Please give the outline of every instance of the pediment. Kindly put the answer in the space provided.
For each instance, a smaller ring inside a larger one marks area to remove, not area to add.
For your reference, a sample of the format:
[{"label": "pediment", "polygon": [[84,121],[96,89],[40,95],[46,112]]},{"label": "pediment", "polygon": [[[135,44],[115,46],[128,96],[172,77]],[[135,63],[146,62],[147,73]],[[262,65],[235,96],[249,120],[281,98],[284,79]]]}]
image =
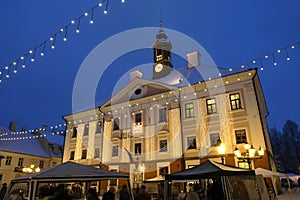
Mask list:
[{"label": "pediment", "polygon": [[140,78],[136,78],[133,80],[123,88],[119,91],[109,100],[104,104],[100,107],[105,107],[119,104],[129,102],[129,101],[138,99],[155,95],[173,90],[177,89],[177,87],[176,87],[162,83],[144,79]]}]

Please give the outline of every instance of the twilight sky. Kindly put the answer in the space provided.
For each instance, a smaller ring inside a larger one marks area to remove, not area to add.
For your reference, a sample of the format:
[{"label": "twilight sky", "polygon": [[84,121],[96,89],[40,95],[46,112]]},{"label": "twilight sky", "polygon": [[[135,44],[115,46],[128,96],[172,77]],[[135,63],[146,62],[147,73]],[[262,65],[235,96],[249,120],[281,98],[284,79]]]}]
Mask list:
[{"label": "twilight sky", "polygon": [[[108,14],[104,15],[105,2],[102,8],[95,8],[93,17],[94,23],[89,25],[91,11],[87,17],[82,17],[80,21],[80,33],[76,33],[77,21],[67,29],[67,42],[63,42],[64,32],[55,38],[55,49],[51,49],[51,42],[48,38],[88,10],[99,3],[99,1],[59,0],[46,1],[30,0],[24,1],[18,0],[2,1],[0,8],[0,71],[45,40],[48,40],[43,58],[39,55],[40,51],[36,51],[34,63],[29,61],[25,69],[19,69],[16,75],[11,75],[9,80],[2,75],[0,86],[0,127],[7,127],[10,121],[16,121],[19,129],[23,125],[30,129],[37,128],[45,124],[50,126],[64,123],[61,116],[72,113],[72,92],[77,72],[87,55],[99,44],[114,35],[130,29],[148,27],[158,27],[161,14],[163,21],[163,27],[183,33],[192,38],[202,45],[218,66],[227,67],[236,67],[284,47],[289,47],[300,40],[300,17],[299,12],[300,4],[299,0],[291,0],[287,1],[273,0],[245,2],[237,0],[227,1],[213,1],[191,0],[187,1],[169,0],[126,0],[125,4],[119,0],[109,1]],[[300,62],[300,49],[296,44],[295,49],[288,48],[288,52],[291,60],[287,61],[285,51],[275,54],[278,64],[275,68],[270,60],[263,61],[264,70],[259,73],[269,111],[268,122],[270,128],[275,126],[280,129],[286,120],[290,119],[300,124],[299,86]],[[151,49],[146,49],[134,51],[121,56],[109,66],[98,85],[95,100],[97,102],[111,94],[115,84],[126,72],[131,71],[133,67],[152,62],[153,57]],[[173,64],[175,68],[181,68],[186,64],[182,59],[174,57]],[[149,38],[150,43],[155,42],[155,35]],[[108,48],[106,52],[113,52],[117,49]],[[101,55],[99,55],[99,67],[101,67]],[[255,67],[259,62],[250,65]]]}]

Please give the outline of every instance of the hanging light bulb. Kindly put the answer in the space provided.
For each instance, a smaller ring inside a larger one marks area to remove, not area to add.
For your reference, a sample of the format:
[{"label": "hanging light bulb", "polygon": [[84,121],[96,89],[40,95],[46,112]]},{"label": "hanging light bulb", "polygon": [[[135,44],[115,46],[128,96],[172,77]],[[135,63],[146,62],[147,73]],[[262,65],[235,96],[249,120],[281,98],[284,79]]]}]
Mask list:
[{"label": "hanging light bulb", "polygon": [[29,50],[29,53],[32,54],[34,52],[31,50]]},{"label": "hanging light bulb", "polygon": [[122,3],[125,3],[125,0],[121,0]]},{"label": "hanging light bulb", "polygon": [[22,66],[23,70],[26,66],[24,63]]},{"label": "hanging light bulb", "polygon": [[90,20],[90,24],[93,24],[95,22],[92,20]]},{"label": "hanging light bulb", "polygon": [[17,63],[15,62],[13,62],[13,65],[17,65]]},{"label": "hanging light bulb", "polygon": [[17,70],[15,68],[14,71],[13,71],[15,75],[17,72]]},{"label": "hanging light bulb", "polygon": [[276,51],[279,53],[281,53],[281,50],[279,49]]},{"label": "hanging light bulb", "polygon": [[94,22],[93,17],[94,13],[94,9],[93,7],[91,14],[90,24],[93,24]]},{"label": "hanging light bulb", "polygon": [[20,59],[23,60],[24,60],[24,56],[21,56]]},{"label": "hanging light bulb", "polygon": [[296,47],[293,45],[290,47],[293,49]]},{"label": "hanging light bulb", "polygon": [[9,78],[9,74],[6,74],[6,78]]},{"label": "hanging light bulb", "polygon": [[99,7],[103,7],[101,6],[103,5],[101,1],[98,5]]},{"label": "hanging light bulb", "polygon": [[74,24],[76,22],[73,20],[71,20],[71,24]]},{"label": "hanging light bulb", "polygon": [[52,49],[55,49],[55,45],[53,43],[51,46]]},{"label": "hanging light bulb", "polygon": [[44,56],[44,52],[41,52],[40,55],[43,56]]},{"label": "hanging light bulb", "polygon": [[79,33],[81,31],[78,29],[76,29],[76,33]]},{"label": "hanging light bulb", "polygon": [[265,55],[265,59],[268,59],[268,55]]},{"label": "hanging light bulb", "polygon": [[62,28],[59,30],[62,32],[65,30]]},{"label": "hanging light bulb", "polygon": [[31,58],[31,62],[34,62],[36,60],[33,58]]},{"label": "hanging light bulb", "polygon": [[109,13],[108,12],[105,8],[104,13],[105,14]]},{"label": "hanging light bulb", "polygon": [[67,37],[64,37],[63,40],[64,41],[66,42],[67,41]]},{"label": "hanging light bulb", "polygon": [[10,68],[7,66],[5,66],[5,70],[8,70]]},{"label": "hanging light bulb", "polygon": [[53,41],[53,37],[51,35],[50,40],[51,41]]},{"label": "hanging light bulb", "polygon": [[88,16],[88,13],[86,12],[85,11],[84,16]]},{"label": "hanging light bulb", "polygon": [[78,22],[76,32],[77,33],[81,32],[80,31],[79,26],[80,28],[80,19],[82,18],[78,18]]}]

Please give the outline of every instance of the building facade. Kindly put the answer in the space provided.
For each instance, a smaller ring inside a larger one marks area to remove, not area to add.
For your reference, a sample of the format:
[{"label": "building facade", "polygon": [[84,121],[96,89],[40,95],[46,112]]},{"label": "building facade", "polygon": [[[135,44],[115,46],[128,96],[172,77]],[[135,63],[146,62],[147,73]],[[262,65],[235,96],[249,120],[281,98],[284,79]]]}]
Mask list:
[{"label": "building facade", "polygon": [[0,175],[1,183],[5,183],[9,184],[11,180],[29,173],[37,172],[44,169],[54,166],[62,162],[62,156],[63,148],[60,144],[49,143],[47,139],[38,131],[30,133],[20,132],[13,132],[9,130],[5,129],[1,129],[0,152],[3,156],[0,163]]},{"label": "building facade", "polygon": [[[67,126],[63,161],[73,160],[76,162],[103,167],[107,169],[130,174],[132,184],[136,188],[144,180],[168,173],[173,173],[199,164],[208,159],[222,160],[227,164],[247,168],[253,168],[261,167],[267,169],[274,168],[272,157],[272,149],[266,119],[268,112],[258,74],[256,69],[243,70],[239,72],[230,72],[225,75],[219,72],[216,77],[203,80],[199,71],[207,69],[212,71],[211,67],[200,63],[200,56],[197,51],[188,54],[188,66],[177,70],[173,69],[171,54],[172,47],[165,32],[160,30],[153,45],[154,56],[153,75],[151,79],[144,79],[141,72],[135,71],[130,74],[132,80],[109,100],[97,108],[79,113],[64,116]],[[226,150],[221,154],[217,151],[221,140]],[[257,149],[255,154],[249,156],[250,149]],[[240,156],[235,155],[237,149],[240,149]],[[245,149],[245,144],[250,144],[249,148]]]}]

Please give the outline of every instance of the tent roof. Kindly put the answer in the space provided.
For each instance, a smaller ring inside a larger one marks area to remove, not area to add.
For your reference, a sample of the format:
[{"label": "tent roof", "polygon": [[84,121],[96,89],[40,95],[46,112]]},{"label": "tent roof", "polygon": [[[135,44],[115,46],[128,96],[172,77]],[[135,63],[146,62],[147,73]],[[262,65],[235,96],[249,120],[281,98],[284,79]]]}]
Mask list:
[{"label": "tent roof", "polygon": [[230,166],[221,164],[213,161],[211,160],[207,160],[207,161],[193,168],[187,169],[186,170],[166,175],[165,179],[168,180],[192,180],[204,178],[213,178],[223,176],[231,176],[250,175],[255,176],[255,172],[253,170],[249,170]]},{"label": "tent roof", "polygon": [[256,168],[255,171],[256,175],[262,175],[264,177],[273,177],[271,176],[286,177],[287,179],[288,175],[286,174],[281,173],[268,170],[261,168]]},{"label": "tent roof", "polygon": [[159,175],[159,176],[145,180],[144,182],[148,183],[147,182],[149,183],[154,182],[152,183],[157,182],[162,182],[166,179],[161,175]]},{"label": "tent roof", "polygon": [[64,181],[73,180],[77,180],[77,181],[81,180],[102,179],[125,178],[129,179],[128,175],[123,174],[89,166],[68,161],[59,165],[43,170],[40,172],[27,175],[14,179],[13,182],[17,182],[27,180],[38,180],[42,181],[53,180],[51,181],[60,180],[66,180]]}]

